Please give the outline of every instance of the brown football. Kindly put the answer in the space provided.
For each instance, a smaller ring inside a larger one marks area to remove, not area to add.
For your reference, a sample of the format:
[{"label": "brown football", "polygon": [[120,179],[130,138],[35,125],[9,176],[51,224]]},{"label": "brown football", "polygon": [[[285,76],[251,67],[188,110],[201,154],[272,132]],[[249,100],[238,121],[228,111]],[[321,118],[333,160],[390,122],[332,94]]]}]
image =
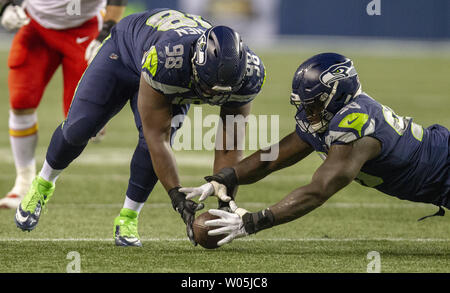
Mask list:
[{"label": "brown football", "polygon": [[200,245],[205,248],[210,249],[218,248],[217,242],[224,238],[226,236],[225,234],[214,236],[209,236],[208,233],[209,230],[213,230],[217,227],[210,227],[205,225],[205,221],[216,219],[220,218],[219,217],[212,215],[208,212],[204,212],[197,217],[196,218],[193,223],[194,240]]}]

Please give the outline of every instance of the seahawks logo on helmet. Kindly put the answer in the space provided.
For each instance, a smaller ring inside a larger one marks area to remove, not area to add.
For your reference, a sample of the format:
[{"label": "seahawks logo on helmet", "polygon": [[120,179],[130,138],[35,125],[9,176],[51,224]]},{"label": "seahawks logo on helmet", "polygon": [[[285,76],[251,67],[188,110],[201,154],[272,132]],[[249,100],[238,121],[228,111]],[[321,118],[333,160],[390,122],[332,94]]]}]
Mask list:
[{"label": "seahawks logo on helmet", "polygon": [[207,56],[206,52],[207,46],[207,41],[206,43],[207,38],[206,34],[204,34],[198,39],[196,49],[196,60],[195,60],[197,65],[204,65],[206,62],[206,56]]},{"label": "seahawks logo on helmet", "polygon": [[331,84],[337,81],[350,77],[357,75],[356,69],[355,69],[351,60],[345,62],[333,65],[328,68],[328,69],[321,73],[319,79],[321,83],[328,87],[331,87]]}]

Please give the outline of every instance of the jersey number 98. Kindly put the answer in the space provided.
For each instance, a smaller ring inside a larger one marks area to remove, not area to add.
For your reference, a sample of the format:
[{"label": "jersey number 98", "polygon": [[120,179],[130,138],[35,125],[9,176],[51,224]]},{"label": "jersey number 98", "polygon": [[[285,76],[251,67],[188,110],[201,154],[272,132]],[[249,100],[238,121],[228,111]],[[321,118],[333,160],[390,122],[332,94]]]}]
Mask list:
[{"label": "jersey number 98", "polygon": [[155,28],[159,31],[166,31],[176,29],[182,27],[190,27],[194,28],[200,25],[205,28],[212,27],[209,23],[203,20],[200,16],[188,14],[185,14],[175,10],[165,10],[151,16],[147,19],[146,24]]}]

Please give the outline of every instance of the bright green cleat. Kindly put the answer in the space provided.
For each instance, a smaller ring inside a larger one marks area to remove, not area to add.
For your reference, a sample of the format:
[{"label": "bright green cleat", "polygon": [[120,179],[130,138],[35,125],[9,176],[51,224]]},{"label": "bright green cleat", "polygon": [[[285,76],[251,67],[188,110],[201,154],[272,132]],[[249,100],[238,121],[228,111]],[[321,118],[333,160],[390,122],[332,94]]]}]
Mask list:
[{"label": "bright green cleat", "polygon": [[135,211],[126,208],[122,208],[118,217],[115,218],[114,223],[114,230],[115,244],[118,246],[136,246],[140,247],[142,246],[138,232],[138,227],[137,229],[138,221],[138,213]]},{"label": "bright green cleat", "polygon": [[16,211],[15,220],[16,226],[25,231],[29,231],[33,230],[38,223],[42,208],[44,208],[49,200],[53,194],[55,186],[52,182],[47,181],[43,179],[39,176],[36,176],[33,181],[31,186],[28,192],[23,199],[20,204]]}]

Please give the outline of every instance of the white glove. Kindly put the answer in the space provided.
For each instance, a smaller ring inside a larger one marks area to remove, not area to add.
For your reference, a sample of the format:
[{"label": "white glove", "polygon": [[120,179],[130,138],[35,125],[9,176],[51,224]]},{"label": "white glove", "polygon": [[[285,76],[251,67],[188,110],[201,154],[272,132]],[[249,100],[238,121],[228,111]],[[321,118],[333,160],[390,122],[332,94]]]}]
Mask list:
[{"label": "white glove", "polygon": [[179,191],[187,194],[186,199],[189,200],[197,196],[200,196],[199,201],[203,201],[209,196],[217,196],[221,201],[228,202],[232,199],[227,194],[226,186],[215,181],[211,181],[199,187],[192,187],[180,188]]},{"label": "white glove", "polygon": [[229,243],[235,239],[244,237],[249,235],[246,231],[243,223],[242,216],[248,212],[247,210],[237,207],[236,203],[232,199],[229,204],[233,214],[222,210],[214,209],[210,209],[208,212],[213,215],[220,217],[220,219],[205,221],[205,225],[215,227],[219,226],[221,227],[216,229],[208,231],[208,235],[213,236],[225,234],[229,234],[224,238],[216,243],[219,247],[227,243]]},{"label": "white glove", "polygon": [[27,16],[24,10],[21,6],[10,4],[12,5],[8,5],[4,11],[1,19],[1,23],[4,28],[9,31],[14,31],[12,30],[18,29],[25,25],[27,25],[30,21],[30,20]]},{"label": "white glove", "polygon": [[86,60],[88,64],[90,64],[94,58],[101,44],[101,42],[96,39],[95,39],[91,41],[86,49],[85,54],[85,60]]}]

